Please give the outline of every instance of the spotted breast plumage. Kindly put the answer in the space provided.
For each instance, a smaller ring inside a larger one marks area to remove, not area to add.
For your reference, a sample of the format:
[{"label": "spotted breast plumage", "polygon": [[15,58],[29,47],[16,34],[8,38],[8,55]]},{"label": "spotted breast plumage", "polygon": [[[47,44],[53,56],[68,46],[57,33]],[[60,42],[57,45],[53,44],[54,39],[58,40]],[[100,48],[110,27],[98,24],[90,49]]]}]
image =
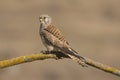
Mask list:
[{"label": "spotted breast plumage", "polygon": [[39,15],[40,25],[40,30],[39,31],[41,32],[39,32],[43,43],[47,49],[47,51],[51,52],[52,51],[60,51],[66,55],[68,55],[71,59],[75,60],[80,64],[83,66],[86,66],[85,61],[85,59],[79,55],[78,54],[76,51],[71,48],[69,44],[65,39],[63,35],[58,28],[57,28],[52,24],[52,20],[50,16],[46,15],[41,15],[40,17]]}]

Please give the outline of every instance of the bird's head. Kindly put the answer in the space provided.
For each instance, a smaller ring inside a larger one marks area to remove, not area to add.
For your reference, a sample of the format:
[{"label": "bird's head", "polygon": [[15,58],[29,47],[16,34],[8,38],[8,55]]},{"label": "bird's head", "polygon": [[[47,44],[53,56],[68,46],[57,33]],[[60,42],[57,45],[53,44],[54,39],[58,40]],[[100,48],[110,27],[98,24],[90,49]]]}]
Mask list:
[{"label": "bird's head", "polygon": [[50,16],[46,15],[40,15],[39,18],[40,23],[46,25],[52,24],[51,23],[52,20]]}]

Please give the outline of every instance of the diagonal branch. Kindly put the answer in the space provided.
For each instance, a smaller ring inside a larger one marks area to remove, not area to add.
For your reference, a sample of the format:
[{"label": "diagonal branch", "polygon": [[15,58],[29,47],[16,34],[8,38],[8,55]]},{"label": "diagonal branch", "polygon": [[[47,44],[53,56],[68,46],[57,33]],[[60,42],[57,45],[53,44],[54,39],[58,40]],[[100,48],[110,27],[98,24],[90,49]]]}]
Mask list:
[{"label": "diagonal branch", "polygon": [[120,70],[117,69],[113,67],[100,63],[95,61],[88,58],[83,57],[86,59],[86,64],[88,64],[88,65],[96,68],[102,70],[106,72],[111,73],[120,77]]},{"label": "diagonal branch", "polygon": [[0,69],[8,67],[19,64],[24,63],[30,62],[38,60],[42,60],[51,58],[55,59],[54,58],[56,59],[57,58],[56,55],[50,54],[32,54],[30,55],[22,56],[10,59],[6,60],[0,61]]},{"label": "diagonal branch", "polygon": [[[38,53],[40,54],[34,54],[23,56],[18,57],[11,59],[0,61],[0,69],[8,67],[19,64],[23,63],[30,62],[38,60],[42,60],[51,58],[56,59],[63,58],[61,57],[65,58],[69,58],[69,57],[63,54],[42,54]],[[104,71],[115,75],[120,77],[120,70],[117,69],[109,66],[107,65],[105,65],[101,63],[95,61],[88,58],[84,57],[86,61],[87,66],[88,65],[96,68]]]}]

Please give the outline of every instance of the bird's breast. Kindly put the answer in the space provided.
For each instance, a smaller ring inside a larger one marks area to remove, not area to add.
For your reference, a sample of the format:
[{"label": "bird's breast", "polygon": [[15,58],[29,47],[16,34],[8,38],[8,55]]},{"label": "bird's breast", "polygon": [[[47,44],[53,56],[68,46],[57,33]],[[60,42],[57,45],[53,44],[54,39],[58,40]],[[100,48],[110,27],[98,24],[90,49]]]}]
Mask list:
[{"label": "bird's breast", "polygon": [[39,29],[40,33],[43,29],[43,24],[40,24],[40,31]]}]

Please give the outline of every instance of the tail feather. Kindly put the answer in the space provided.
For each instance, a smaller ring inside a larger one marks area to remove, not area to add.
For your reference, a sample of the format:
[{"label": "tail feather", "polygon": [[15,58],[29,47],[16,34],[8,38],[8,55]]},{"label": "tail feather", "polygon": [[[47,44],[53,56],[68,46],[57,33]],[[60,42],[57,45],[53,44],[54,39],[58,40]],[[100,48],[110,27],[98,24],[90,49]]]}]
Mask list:
[{"label": "tail feather", "polygon": [[71,48],[70,47],[67,53],[69,53],[67,55],[72,59],[76,61],[81,65],[84,67],[87,67],[86,62],[87,61],[74,50]]}]

